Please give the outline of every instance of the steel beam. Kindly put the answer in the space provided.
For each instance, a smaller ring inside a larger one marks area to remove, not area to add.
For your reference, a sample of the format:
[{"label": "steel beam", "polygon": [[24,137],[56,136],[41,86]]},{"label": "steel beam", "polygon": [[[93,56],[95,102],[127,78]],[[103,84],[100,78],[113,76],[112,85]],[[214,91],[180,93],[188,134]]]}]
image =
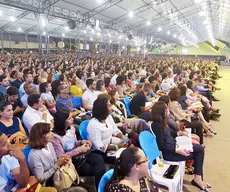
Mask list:
[{"label": "steel beam", "polygon": [[85,21],[86,20],[87,20],[92,17],[98,14],[99,14],[104,11],[112,7],[117,5],[123,1],[125,0],[108,0],[108,1],[102,4],[102,5],[95,8],[87,12],[83,15]]},{"label": "steel beam", "polygon": [[7,28],[13,24],[14,23],[23,18],[31,12],[29,11],[24,11],[24,12],[19,15],[19,16],[15,18],[15,21],[11,22],[11,21],[7,23],[1,27],[0,26],[0,30],[3,30]]}]

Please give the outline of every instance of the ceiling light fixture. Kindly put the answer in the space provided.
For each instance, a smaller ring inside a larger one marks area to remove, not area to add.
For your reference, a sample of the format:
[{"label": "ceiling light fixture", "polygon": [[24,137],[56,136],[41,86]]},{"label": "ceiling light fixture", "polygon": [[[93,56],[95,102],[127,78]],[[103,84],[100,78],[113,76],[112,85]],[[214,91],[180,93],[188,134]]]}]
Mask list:
[{"label": "ceiling light fixture", "polygon": [[128,15],[131,19],[132,18],[134,14],[131,10]]},{"label": "ceiling light fixture", "polygon": [[14,22],[15,21],[15,17],[11,16],[10,19],[11,22]]}]

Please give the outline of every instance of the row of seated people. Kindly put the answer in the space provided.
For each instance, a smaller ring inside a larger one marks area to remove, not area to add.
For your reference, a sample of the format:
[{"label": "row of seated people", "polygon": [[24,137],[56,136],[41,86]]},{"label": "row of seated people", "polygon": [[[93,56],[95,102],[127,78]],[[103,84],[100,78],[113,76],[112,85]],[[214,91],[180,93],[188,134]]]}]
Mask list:
[{"label": "row of seated people", "polygon": [[[79,141],[76,137],[76,130],[73,126],[73,119],[69,110],[65,109],[58,110],[55,115],[54,124],[53,128],[47,123],[36,123],[31,129],[29,137],[29,145],[31,148],[28,158],[28,164],[32,173],[39,181],[47,186],[53,186],[53,176],[57,168],[68,162],[70,158],[77,154],[90,150],[91,146],[95,149],[83,165],[79,168],[77,170],[80,175],[95,175],[97,185],[102,176],[105,172],[105,166],[104,162],[114,164],[115,159],[106,155],[107,152],[117,150],[120,148],[129,147],[127,142],[119,142],[115,144],[111,142],[114,138],[121,139],[125,137],[116,125],[111,116],[112,112],[110,101],[106,95],[102,95],[94,102],[93,109],[93,117],[90,121],[87,128],[88,140]],[[204,149],[200,144],[193,144],[193,152],[188,154],[184,149],[177,149],[175,137],[181,134],[179,130],[175,131],[170,128],[167,122],[167,116],[169,112],[169,109],[166,103],[160,100],[169,101],[168,96],[162,96],[153,106],[151,110],[151,116],[152,122],[150,127],[156,136],[158,145],[163,154],[164,159],[172,161],[181,161],[194,159],[194,177],[193,184],[200,186],[200,188],[205,189],[210,186],[205,183],[202,179],[203,173]],[[12,159],[9,155],[19,158],[16,154],[18,149],[16,148],[12,148],[8,143],[6,135],[2,133],[1,138],[0,136],[3,149],[7,149],[3,152],[3,157],[8,154],[7,161],[3,163],[11,164]],[[115,185],[116,179],[108,187],[108,191],[116,191],[118,187],[123,188],[123,182],[120,182]],[[147,161],[137,164],[140,166],[144,162],[146,167]],[[13,115],[12,108],[7,111],[11,111],[11,118]],[[143,178],[140,178],[140,186],[143,181]],[[13,172],[13,168],[9,171]],[[146,185],[142,183],[142,187]],[[103,109],[103,112],[98,111]],[[128,177],[131,175],[124,175]],[[131,189],[134,187],[130,185]],[[25,172],[19,172],[23,174]]]},{"label": "row of seated people", "polygon": [[[68,134],[66,131],[66,126],[62,126],[62,131],[59,130],[55,132],[55,127],[62,123],[55,124],[66,112],[63,122],[74,121],[70,119],[80,113],[80,110],[75,108],[69,92],[72,94],[70,84],[65,74],[59,75],[59,80],[48,82],[43,82],[39,85],[33,84],[33,77],[30,71],[26,70],[24,75],[25,79],[24,85],[19,86],[19,97],[20,95],[20,87],[23,86],[25,93],[22,91],[21,101],[26,94],[24,108],[18,100],[18,90],[11,86],[8,88],[9,84],[6,80],[7,76],[1,75],[1,87],[5,86],[6,92],[2,91],[3,95],[10,104],[5,102],[1,103],[1,129],[9,138],[11,142],[16,142],[23,138],[26,134],[19,118],[13,116],[12,114],[20,116],[24,112],[22,119],[26,129],[28,129],[30,141],[32,142],[31,135],[34,126],[45,127],[45,122],[51,125],[53,133],[59,135],[54,142],[52,138],[56,136],[51,135],[48,139],[45,147],[47,151],[48,142],[52,143],[57,157],[67,160],[72,156],[70,151],[74,148],[77,149],[74,154],[88,151],[92,144],[98,158],[102,158],[105,160],[100,162],[114,163],[114,158],[108,158],[106,152],[112,150],[116,150],[121,147],[127,147],[128,143],[111,144],[112,135],[121,139],[126,138],[121,131],[126,125],[139,134],[144,129],[150,128],[144,121],[154,121],[154,118],[150,116],[155,104],[146,105],[146,101],[152,101],[160,97],[169,107],[170,114],[167,112],[167,123],[171,130],[178,132],[181,122],[192,129],[200,138],[200,143],[203,144],[203,129],[207,135],[213,136],[214,133],[211,131],[204,108],[209,112],[210,111],[217,115],[218,110],[212,107],[212,101],[216,100],[212,94],[213,89],[219,90],[213,83],[204,83],[200,77],[198,78],[195,73],[187,82],[178,83],[174,76],[174,84],[171,84],[171,78],[166,79],[170,74],[169,66],[165,70],[150,76],[140,78],[140,84],[136,85],[137,80],[134,73],[130,73],[128,78],[133,80],[127,82],[127,86],[124,74],[118,74],[110,79],[110,77],[105,77],[104,82],[98,74],[95,82],[92,75],[86,81],[86,90],[84,91],[82,85],[82,105],[85,110],[92,111],[92,119],[87,127],[89,141],[85,143],[76,141],[76,136],[73,137],[74,129],[68,129]],[[132,114],[136,115],[135,119],[126,119],[125,108],[119,102],[123,96],[133,97],[130,104],[130,109]],[[87,168],[83,169],[82,174],[91,175],[102,174],[96,178],[98,183],[105,170],[103,164],[99,170],[92,171],[90,167],[87,174]],[[204,189],[206,185],[200,176],[202,171],[197,171],[197,164],[194,170],[195,176],[195,182]],[[61,142],[60,138],[71,135],[73,143],[69,146],[61,145],[65,140]],[[202,101],[203,107],[187,109],[193,101]],[[203,92],[195,92],[194,87],[204,88]],[[39,181],[43,183],[46,182],[35,174],[40,174],[32,171]],[[157,142],[161,151],[168,153],[161,147],[161,139]],[[173,151],[182,156],[189,156],[181,151]],[[97,96],[108,91],[108,95],[100,96],[97,100]],[[195,160],[201,167],[203,162]],[[116,83],[110,83],[116,76]],[[79,150],[79,145],[86,149]],[[57,93],[52,95],[51,91],[55,91]],[[161,134],[154,132],[160,138]],[[106,82],[109,86],[103,87]],[[169,97],[164,98],[168,92]],[[40,95],[34,93],[40,91]],[[114,122],[118,123],[119,129]],[[83,71],[82,75],[87,77]],[[165,130],[165,123],[162,130]],[[74,80],[79,80],[76,76]],[[182,77],[178,79],[182,82]],[[69,109],[66,111],[62,108]],[[193,154],[188,157],[192,158]],[[165,88],[169,85],[169,89]],[[61,116],[57,117],[61,112]],[[173,141],[170,145],[174,145]],[[219,75],[213,70],[215,74]],[[43,105],[43,101],[46,106]],[[37,129],[42,130],[42,128]]]}]

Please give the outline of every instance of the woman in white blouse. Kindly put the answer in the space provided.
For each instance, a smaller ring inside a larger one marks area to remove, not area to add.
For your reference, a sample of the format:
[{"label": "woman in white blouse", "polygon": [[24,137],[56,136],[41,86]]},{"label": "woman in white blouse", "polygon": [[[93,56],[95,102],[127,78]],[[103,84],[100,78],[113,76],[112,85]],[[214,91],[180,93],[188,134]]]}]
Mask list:
[{"label": "woman in white blouse", "polygon": [[106,163],[112,163],[115,159],[115,157],[112,161],[111,158],[107,158],[107,152],[110,151],[115,151],[119,149],[120,148],[127,147],[128,143],[127,144],[127,139],[117,127],[111,115],[112,111],[110,102],[105,98],[99,98],[94,102],[92,111],[93,115],[93,117],[90,121],[87,128],[88,136],[88,140],[92,141],[93,148],[97,150],[100,154],[102,154],[104,158]]}]

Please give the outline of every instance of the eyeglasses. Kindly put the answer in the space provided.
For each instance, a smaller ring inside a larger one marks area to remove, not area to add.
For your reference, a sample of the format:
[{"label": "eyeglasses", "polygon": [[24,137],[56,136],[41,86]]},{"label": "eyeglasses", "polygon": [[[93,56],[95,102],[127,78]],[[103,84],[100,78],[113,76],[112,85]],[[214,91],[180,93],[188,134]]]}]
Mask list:
[{"label": "eyeglasses", "polygon": [[146,160],[139,162],[135,163],[138,165],[145,163],[149,161],[147,158]]}]

